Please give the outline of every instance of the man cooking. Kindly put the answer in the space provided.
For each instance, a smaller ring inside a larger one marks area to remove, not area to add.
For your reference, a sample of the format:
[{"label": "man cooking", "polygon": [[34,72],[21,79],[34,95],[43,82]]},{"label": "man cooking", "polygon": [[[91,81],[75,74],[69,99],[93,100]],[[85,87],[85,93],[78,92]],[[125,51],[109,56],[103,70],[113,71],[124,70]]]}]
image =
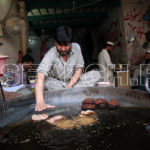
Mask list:
[{"label": "man cooking", "polygon": [[98,58],[99,69],[100,69],[102,78],[104,82],[108,82],[108,81],[113,83],[114,82],[113,71],[115,69],[115,65],[113,64],[112,64],[110,56],[108,52],[110,51],[111,52],[113,48],[114,44],[113,42],[109,41],[107,41],[105,45],[105,48],[99,53]]},{"label": "man cooking", "polygon": [[100,75],[99,71],[92,71],[88,72],[83,75],[82,73],[83,73],[84,62],[83,58],[79,44],[75,43],[72,42],[72,31],[70,27],[69,27],[62,26],[57,28],[54,36],[55,42],[55,46],[50,49],[46,54],[40,64],[37,70],[37,74],[35,88],[36,103],[35,110],[37,111],[41,111],[48,108],[54,108],[54,106],[49,105],[45,103],[44,97],[43,93],[44,89],[51,90],[57,90],[66,88],[79,87],[91,86],[95,86],[96,82],[100,80]]}]

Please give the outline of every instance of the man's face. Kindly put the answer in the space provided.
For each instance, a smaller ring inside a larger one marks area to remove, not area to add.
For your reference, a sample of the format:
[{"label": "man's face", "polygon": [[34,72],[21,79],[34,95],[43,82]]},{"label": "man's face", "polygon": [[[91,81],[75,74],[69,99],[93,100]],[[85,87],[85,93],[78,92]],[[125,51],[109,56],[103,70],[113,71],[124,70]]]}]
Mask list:
[{"label": "man's face", "polygon": [[56,42],[55,43],[55,44],[57,48],[57,49],[61,56],[67,56],[69,53],[70,52],[72,43],[68,43],[64,44],[61,45]]},{"label": "man's face", "polygon": [[32,67],[32,62],[25,62],[23,63],[24,69],[31,69]]},{"label": "man's face", "polygon": [[108,46],[108,51],[112,52],[113,48],[112,46]]}]

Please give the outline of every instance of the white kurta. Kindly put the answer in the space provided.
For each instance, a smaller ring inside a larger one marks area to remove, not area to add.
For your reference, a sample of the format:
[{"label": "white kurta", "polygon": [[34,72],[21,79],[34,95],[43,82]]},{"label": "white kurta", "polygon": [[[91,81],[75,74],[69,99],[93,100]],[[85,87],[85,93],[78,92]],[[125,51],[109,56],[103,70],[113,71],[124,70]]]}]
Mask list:
[{"label": "white kurta", "polygon": [[114,82],[113,71],[115,67],[115,66],[116,65],[112,64],[110,56],[107,51],[106,49],[101,49],[103,50],[99,53],[98,58],[99,70],[100,68],[101,75],[103,79],[101,79],[105,82],[109,82],[107,81]]}]

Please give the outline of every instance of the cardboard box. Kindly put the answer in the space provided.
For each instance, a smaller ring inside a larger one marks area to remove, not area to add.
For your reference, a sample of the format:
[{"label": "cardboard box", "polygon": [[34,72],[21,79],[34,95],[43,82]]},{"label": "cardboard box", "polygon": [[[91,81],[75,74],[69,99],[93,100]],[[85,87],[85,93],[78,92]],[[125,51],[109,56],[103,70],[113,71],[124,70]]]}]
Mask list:
[{"label": "cardboard box", "polygon": [[130,72],[128,71],[117,71],[116,84],[117,87],[122,88],[130,88]]}]

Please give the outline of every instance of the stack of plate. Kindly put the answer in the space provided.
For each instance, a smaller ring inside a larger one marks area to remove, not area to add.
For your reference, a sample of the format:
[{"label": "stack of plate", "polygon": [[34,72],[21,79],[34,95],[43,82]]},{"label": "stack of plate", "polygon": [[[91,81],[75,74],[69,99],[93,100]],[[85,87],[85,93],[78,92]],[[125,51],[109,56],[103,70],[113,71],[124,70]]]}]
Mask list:
[{"label": "stack of plate", "polygon": [[112,82],[97,82],[96,84],[97,86],[106,87],[113,87],[113,86]]}]

